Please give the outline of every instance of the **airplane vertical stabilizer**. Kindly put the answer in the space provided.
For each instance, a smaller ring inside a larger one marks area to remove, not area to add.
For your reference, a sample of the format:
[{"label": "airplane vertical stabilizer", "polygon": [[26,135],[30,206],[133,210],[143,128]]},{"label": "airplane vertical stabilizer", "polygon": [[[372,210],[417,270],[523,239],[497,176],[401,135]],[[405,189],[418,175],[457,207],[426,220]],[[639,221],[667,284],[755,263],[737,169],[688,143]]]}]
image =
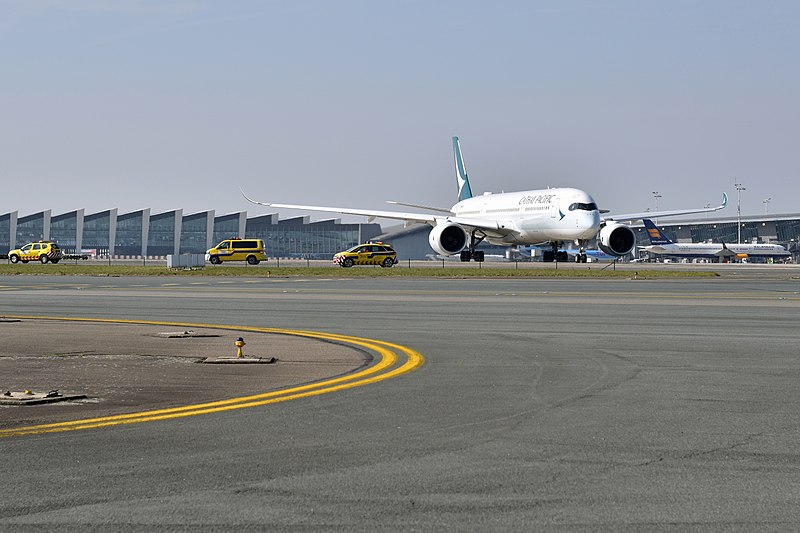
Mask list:
[{"label": "airplane vertical stabilizer", "polygon": [[672,241],[667,238],[660,229],[657,228],[653,222],[649,219],[643,219],[643,222],[648,234],[650,241],[652,245],[659,245],[672,244]]},{"label": "airplane vertical stabilizer", "polygon": [[458,202],[473,197],[472,193],[462,156],[458,137],[453,137],[453,144],[455,163],[456,176],[458,185]]}]

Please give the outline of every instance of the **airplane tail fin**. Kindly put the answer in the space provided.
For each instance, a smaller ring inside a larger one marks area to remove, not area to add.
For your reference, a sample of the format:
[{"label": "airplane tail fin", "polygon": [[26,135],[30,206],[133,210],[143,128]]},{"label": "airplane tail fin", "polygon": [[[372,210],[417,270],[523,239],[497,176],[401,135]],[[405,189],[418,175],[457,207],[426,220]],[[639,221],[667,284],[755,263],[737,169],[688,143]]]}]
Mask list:
[{"label": "airplane tail fin", "polygon": [[458,137],[453,137],[453,144],[456,175],[458,187],[458,202],[473,197],[472,193],[462,156]]},{"label": "airplane tail fin", "polygon": [[649,219],[643,219],[644,224],[648,234],[651,244],[654,245],[672,244],[672,241],[667,238],[659,228]]}]

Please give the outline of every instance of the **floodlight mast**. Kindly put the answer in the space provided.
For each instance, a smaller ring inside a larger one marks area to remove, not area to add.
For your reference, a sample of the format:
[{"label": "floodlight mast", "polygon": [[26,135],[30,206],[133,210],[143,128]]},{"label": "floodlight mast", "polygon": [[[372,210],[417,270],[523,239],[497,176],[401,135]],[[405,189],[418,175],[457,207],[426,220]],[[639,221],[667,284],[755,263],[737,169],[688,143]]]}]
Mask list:
[{"label": "floodlight mast", "polygon": [[735,187],[737,191],[737,243],[741,245],[741,217],[740,196],[740,192],[747,189],[740,183],[735,183]]}]

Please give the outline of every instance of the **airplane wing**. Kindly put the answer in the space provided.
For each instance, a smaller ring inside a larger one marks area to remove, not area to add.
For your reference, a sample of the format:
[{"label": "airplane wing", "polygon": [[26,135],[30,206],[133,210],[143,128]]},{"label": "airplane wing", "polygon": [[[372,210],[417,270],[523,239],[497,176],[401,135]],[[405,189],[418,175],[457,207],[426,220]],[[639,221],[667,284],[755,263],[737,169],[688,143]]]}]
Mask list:
[{"label": "airplane wing", "polygon": [[415,204],[405,203],[394,201],[386,201],[386,203],[408,207],[444,213],[449,214],[453,212],[449,209],[438,207],[434,207]]},{"label": "airplane wing", "polygon": [[655,211],[614,215],[612,214],[607,216],[601,217],[603,221],[610,220],[623,221],[621,220],[633,221],[645,218],[655,218],[702,213],[717,211],[726,207],[728,198],[726,193],[723,193],[723,201],[721,205],[714,207],[681,210],[661,211],[655,212]]},{"label": "airplane wing", "polygon": [[246,200],[252,203],[268,207],[294,209],[309,211],[329,212],[361,216],[366,216],[371,223],[376,218],[384,218],[400,220],[410,223],[424,223],[435,224],[437,218],[443,218],[428,214],[412,213],[407,213],[391,211],[370,210],[350,208],[311,206],[290,204],[268,203],[257,201],[250,198],[242,191],[241,191]]},{"label": "airplane wing", "polygon": [[504,236],[517,230],[509,223],[505,223],[501,221],[476,218],[458,217],[454,215],[447,216],[428,214],[349,208],[314,206],[290,204],[270,203],[261,202],[250,198],[240,189],[245,199],[252,203],[268,207],[310,211],[329,212],[367,217],[370,223],[377,218],[385,218],[404,221],[408,225],[414,223],[425,223],[434,226],[440,223],[449,222],[459,224],[467,230],[475,229],[483,231],[495,236]]},{"label": "airplane wing", "polygon": [[722,242],[722,249],[714,254],[715,255],[719,257],[732,257],[738,255],[737,253],[732,251],[728,248],[724,242]]}]

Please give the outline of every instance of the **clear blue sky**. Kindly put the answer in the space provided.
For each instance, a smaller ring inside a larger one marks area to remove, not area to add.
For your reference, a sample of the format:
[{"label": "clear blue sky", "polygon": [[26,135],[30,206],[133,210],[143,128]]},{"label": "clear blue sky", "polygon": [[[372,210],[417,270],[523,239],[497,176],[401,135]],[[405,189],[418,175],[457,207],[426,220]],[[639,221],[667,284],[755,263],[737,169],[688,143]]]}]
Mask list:
[{"label": "clear blue sky", "polygon": [[385,199],[450,207],[456,200],[450,136],[459,135],[474,191],[507,191],[571,185],[587,190],[605,210],[636,211],[655,206],[653,191],[659,191],[661,210],[718,203],[724,190],[735,201],[734,181],[743,182],[742,213],[763,214],[769,196],[769,213],[798,212],[800,173],[800,2],[716,0],[626,1],[579,0],[537,1],[409,1],[0,0],[0,213],[19,209],[20,216],[48,208],[56,214],[85,206],[87,213],[118,206],[121,213],[150,206],[154,213],[171,209],[263,212],[240,197],[238,187],[262,201],[386,209]]}]

